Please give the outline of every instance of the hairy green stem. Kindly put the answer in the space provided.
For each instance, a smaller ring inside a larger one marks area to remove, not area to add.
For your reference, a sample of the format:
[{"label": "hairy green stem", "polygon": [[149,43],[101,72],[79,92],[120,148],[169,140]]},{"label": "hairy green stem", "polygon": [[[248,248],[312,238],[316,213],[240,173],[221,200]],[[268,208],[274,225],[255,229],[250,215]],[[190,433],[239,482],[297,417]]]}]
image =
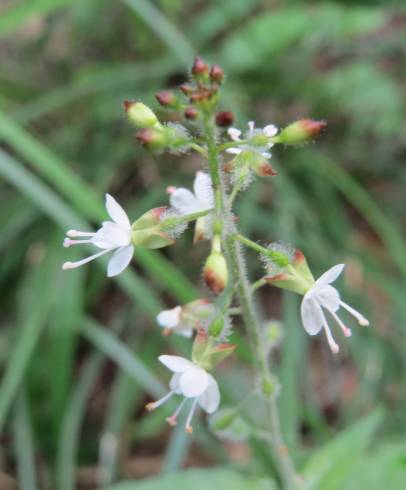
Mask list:
[{"label": "hairy green stem", "polygon": [[256,362],[257,376],[263,392],[268,418],[267,417],[268,428],[271,436],[268,441],[275,458],[285,490],[293,490],[297,488],[298,478],[281,433],[279,417],[275,394],[270,392],[271,386],[275,386],[275,381],[269,371],[267,353],[264,348],[265,344],[262,340],[261,325],[253,300],[252,289],[248,280],[245,268],[245,262],[242,247],[235,237],[240,237],[236,229],[231,211],[227,204],[228,200],[219,161],[219,149],[216,144],[214,123],[211,116],[206,116],[205,121],[205,133],[208,151],[209,170],[213,186],[215,201],[215,210],[216,220],[227,223],[223,228],[222,245],[229,262],[230,280],[235,283],[242,316],[249,333]]}]

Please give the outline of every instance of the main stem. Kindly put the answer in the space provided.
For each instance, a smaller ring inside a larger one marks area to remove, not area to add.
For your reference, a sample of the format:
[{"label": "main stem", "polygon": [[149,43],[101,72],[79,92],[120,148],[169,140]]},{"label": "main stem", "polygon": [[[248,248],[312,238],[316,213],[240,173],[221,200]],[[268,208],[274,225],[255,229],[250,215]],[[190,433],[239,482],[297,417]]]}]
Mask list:
[{"label": "main stem", "polygon": [[214,124],[212,117],[206,116],[205,121],[205,132],[208,149],[208,156],[209,170],[213,186],[215,205],[215,229],[222,228],[222,245],[230,263],[230,272],[231,280],[237,284],[237,293],[243,318],[250,335],[254,356],[256,363],[257,374],[264,396],[268,417],[267,422],[271,436],[269,442],[280,472],[280,475],[286,490],[293,490],[297,488],[298,478],[282,436],[278,411],[275,394],[264,394],[272,379],[269,370],[267,356],[262,339],[260,321],[253,300],[252,292],[245,268],[245,261],[243,251],[240,244],[233,237],[237,232],[232,213],[228,203],[222,173],[219,166],[219,151],[216,144]]}]

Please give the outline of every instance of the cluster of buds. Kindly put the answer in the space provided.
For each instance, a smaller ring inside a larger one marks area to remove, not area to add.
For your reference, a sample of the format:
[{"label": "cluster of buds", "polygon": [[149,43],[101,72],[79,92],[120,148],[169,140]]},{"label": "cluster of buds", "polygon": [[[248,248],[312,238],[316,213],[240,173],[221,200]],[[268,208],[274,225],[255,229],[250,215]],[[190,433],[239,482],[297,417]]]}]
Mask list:
[{"label": "cluster of buds", "polygon": [[162,124],[158,119],[155,113],[147,106],[139,101],[124,101],[124,107],[129,121],[138,129],[135,135],[136,139],[145,147],[151,150],[161,150],[167,148],[176,151],[187,149],[189,141],[188,133],[183,126],[176,124]]}]

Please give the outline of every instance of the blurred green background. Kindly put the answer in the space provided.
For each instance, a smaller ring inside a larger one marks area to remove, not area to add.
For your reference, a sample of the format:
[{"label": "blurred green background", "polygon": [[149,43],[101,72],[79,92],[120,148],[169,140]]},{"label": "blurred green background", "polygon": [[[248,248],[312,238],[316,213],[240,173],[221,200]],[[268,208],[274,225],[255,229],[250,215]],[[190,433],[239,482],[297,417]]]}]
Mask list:
[{"label": "blurred green background", "polygon": [[[405,107],[406,9],[404,3],[352,0],[339,2],[239,0],[160,0],[44,0],[0,2],[0,276],[1,300],[0,363],[2,373],[0,387],[0,488],[30,490],[111,488],[114,482],[171,473],[185,466],[210,468],[137,485],[139,489],[173,488],[198,490],[203,484],[226,488],[278,488],[271,460],[261,436],[242,430],[220,443],[201,418],[192,437],[185,437],[182,424],[172,431],[164,423],[171,406],[147,415],[143,404],[164,392],[169,373],[157,365],[157,354],[172,351],[187,353],[190,345],[182,340],[162,338],[153,319],[158,311],[206,294],[201,282],[201,266],[208,251],[207,243],[192,248],[190,230],[174,246],[156,253],[138,251],[133,269],[112,281],[106,279],[103,262],[64,274],[59,266],[66,260],[74,260],[76,251],[61,247],[65,229],[95,225],[104,218],[103,195],[107,190],[121,202],[134,219],[149,208],[167,203],[165,189],[169,184],[189,187],[200,162],[196,156],[153,155],[138,147],[122,110],[123,99],[138,98],[156,108],[154,92],[183,82],[195,53],[227,70],[223,107],[237,113],[237,126],[244,128],[248,119],[283,126],[298,118],[309,117],[328,120],[328,130],[314,143],[298,148],[275,148],[273,162],[279,177],[257,181],[239,201],[237,208],[243,232],[257,240],[283,240],[302,248],[316,275],[342,260],[348,264],[341,288],[344,299],[364,312],[371,321],[370,329],[354,328],[351,340],[340,338],[341,354],[333,358],[322,341],[306,338],[300,323],[298,297],[266,288],[258,294],[269,318],[283,321],[284,339],[275,361],[283,388],[279,399],[284,433],[297,465],[317,490],[406,488],[405,301],[406,248],[404,240],[406,179],[404,160],[406,140]],[[252,389],[251,357],[241,327],[236,326],[235,340],[241,345],[234,359],[218,370],[224,406],[232,406]],[[260,426],[262,416],[250,399],[241,406],[241,417]],[[249,253],[252,278],[261,277],[261,264]],[[113,487],[129,490],[133,484]]]}]

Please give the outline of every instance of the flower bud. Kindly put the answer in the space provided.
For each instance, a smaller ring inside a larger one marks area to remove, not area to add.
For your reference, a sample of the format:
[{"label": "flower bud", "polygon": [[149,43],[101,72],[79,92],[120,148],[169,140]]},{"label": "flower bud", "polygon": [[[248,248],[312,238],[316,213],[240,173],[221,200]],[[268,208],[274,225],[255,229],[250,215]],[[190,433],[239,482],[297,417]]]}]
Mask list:
[{"label": "flower bud", "polygon": [[158,207],[150,210],[144,214],[132,224],[131,239],[133,245],[143,247],[143,248],[154,249],[161,248],[176,243],[169,235],[168,233],[162,230],[162,221],[166,214],[166,207]]},{"label": "flower bud", "polygon": [[[269,264],[268,272],[271,272],[265,278],[268,283],[277,287],[295,292],[303,296],[314,283],[314,278],[309,268],[305,257],[300,250],[296,249],[292,254],[288,252],[286,256],[287,263],[277,265],[273,264]],[[283,253],[275,248],[285,247],[280,244],[275,244],[273,252],[278,254]],[[274,260],[278,260],[276,256]]]},{"label": "flower bud", "polygon": [[194,61],[191,72],[194,77],[199,78],[208,74],[209,72],[209,66],[198,56],[197,56]]},{"label": "flower bud", "polygon": [[193,86],[187,83],[183,83],[185,84],[180,85],[179,89],[186,95],[190,95],[194,90]]},{"label": "flower bud", "polygon": [[162,130],[151,128],[145,128],[136,132],[135,136],[139,143],[146,148],[153,150],[159,150],[164,148],[167,146],[168,142],[166,135]]},{"label": "flower bud", "polygon": [[277,175],[277,171],[273,167],[270,162],[263,157],[260,153],[256,152],[252,152],[252,154],[249,160],[249,164],[254,173],[261,177],[273,176]]},{"label": "flower bud", "polygon": [[219,235],[214,235],[212,243],[212,250],[206,261],[203,272],[205,282],[208,288],[215,294],[220,294],[225,288],[228,282],[228,269],[226,260],[221,250],[221,244]]},{"label": "flower bud", "polygon": [[221,252],[212,252],[206,261],[204,268],[204,279],[207,286],[214,294],[220,294],[225,288],[227,284],[228,280],[228,272],[226,260],[224,256]]},{"label": "flower bud", "polygon": [[184,114],[185,118],[190,119],[188,120],[193,120],[197,118],[199,113],[197,109],[195,107],[189,106],[185,109]]},{"label": "flower bud", "polygon": [[303,119],[291,124],[284,129],[276,136],[271,140],[277,143],[283,143],[289,145],[293,145],[303,143],[308,141],[314,138],[320,134],[320,133],[328,124],[324,121],[319,121],[308,119]]},{"label": "flower bud", "polygon": [[167,91],[160,91],[162,92],[158,92],[155,96],[160,105],[164,107],[168,107],[173,108],[177,106],[178,102],[177,98],[173,92]]},{"label": "flower bud", "polygon": [[211,67],[210,74],[210,79],[212,82],[216,82],[220,84],[223,82],[224,78],[224,72],[222,68],[219,65],[215,64]]},{"label": "flower bud", "polygon": [[144,104],[140,102],[126,100],[124,103],[124,107],[128,117],[129,121],[136,126],[140,128],[154,128],[152,127],[160,128],[161,125],[157,117],[153,111],[149,107]]},{"label": "flower bud", "polygon": [[218,113],[217,114],[215,120],[216,121],[216,125],[220,127],[227,127],[231,125],[234,121],[234,114],[230,111],[222,111]]},{"label": "flower bud", "polygon": [[204,369],[211,370],[217,365],[233,353],[237,346],[235,344],[225,343],[217,343],[215,338],[208,335],[205,329],[200,329],[195,337],[192,350],[192,361]]}]

